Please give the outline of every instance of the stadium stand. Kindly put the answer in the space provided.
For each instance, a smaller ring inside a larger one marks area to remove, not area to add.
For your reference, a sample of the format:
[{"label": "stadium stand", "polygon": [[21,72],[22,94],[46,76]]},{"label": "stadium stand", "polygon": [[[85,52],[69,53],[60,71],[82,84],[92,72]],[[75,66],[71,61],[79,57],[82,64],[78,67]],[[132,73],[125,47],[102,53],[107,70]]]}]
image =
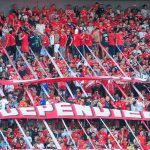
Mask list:
[{"label": "stadium stand", "polygon": [[[80,9],[77,7],[73,8],[71,5],[67,5],[66,10],[58,8],[53,4],[49,7],[40,8],[36,7],[34,9],[26,8],[18,9],[15,4],[7,16],[2,12],[0,12],[0,80],[2,81],[0,85],[0,110],[8,110],[12,108],[36,106],[42,106],[65,102],[85,106],[122,110],[139,111],[150,111],[150,37],[150,11],[145,3],[141,8],[133,7],[123,10],[119,4],[115,10],[109,5],[106,6],[96,2],[88,9],[85,5]],[[98,119],[84,119],[80,120],[74,119],[46,119],[48,120],[24,119],[10,119],[0,120],[0,148],[5,149],[60,149],[64,150],[79,149],[103,149],[146,150],[150,149],[150,125],[149,121],[130,120]],[[123,77],[140,80],[143,82],[126,82],[122,80],[93,80],[71,81],[54,83],[44,82],[40,84],[12,84],[11,86],[2,82],[8,80],[12,81],[37,80],[49,78],[80,77],[103,77],[101,76]]]}]

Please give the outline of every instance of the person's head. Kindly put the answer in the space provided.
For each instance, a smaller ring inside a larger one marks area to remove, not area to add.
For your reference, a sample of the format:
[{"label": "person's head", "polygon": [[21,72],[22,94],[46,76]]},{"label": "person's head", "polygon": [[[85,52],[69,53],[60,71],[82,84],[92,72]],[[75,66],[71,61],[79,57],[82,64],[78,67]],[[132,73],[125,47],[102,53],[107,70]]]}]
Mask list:
[{"label": "person's head", "polygon": [[56,34],[58,34],[58,30],[56,28],[54,32]]},{"label": "person's head", "polygon": [[70,34],[70,30],[68,29],[66,33],[67,33],[68,36]]},{"label": "person's head", "polygon": [[26,136],[30,136],[30,132],[28,130],[26,133]]},{"label": "person's head", "polygon": [[20,140],[20,144],[24,144],[24,139],[22,137]]},{"label": "person's head", "polygon": [[35,132],[38,132],[38,128],[36,126],[34,129]]},{"label": "person's head", "polygon": [[43,22],[43,20],[41,18],[39,21],[39,24],[42,24]]},{"label": "person's head", "polygon": [[63,29],[61,29],[61,34],[64,34],[65,32],[65,30]]},{"label": "person's head", "polygon": [[146,30],[143,26],[141,29],[142,32],[146,32]]},{"label": "person's head", "polygon": [[60,137],[56,140],[58,140],[58,142],[62,142],[62,138]]},{"label": "person's head", "polygon": [[94,138],[96,137],[96,134],[93,132],[92,131],[91,137]]},{"label": "person's head", "polygon": [[144,132],[142,130],[140,133],[140,136],[143,136],[144,134]]},{"label": "person's head", "polygon": [[54,35],[54,30],[52,30],[51,33],[51,35]]},{"label": "person's head", "polygon": [[143,9],[147,9],[147,5],[145,3],[143,6]]},{"label": "person's head", "polygon": [[106,101],[109,102],[110,101],[110,97],[108,96],[106,96]]},{"label": "person's head", "polygon": [[79,32],[79,30],[77,29],[75,29],[75,34],[78,34]]},{"label": "person's head", "polygon": [[96,89],[94,93],[96,94],[99,94],[99,91],[97,90]]},{"label": "person's head", "polygon": [[54,98],[58,101],[56,102],[60,102],[61,98],[60,100],[60,96],[57,96]]}]

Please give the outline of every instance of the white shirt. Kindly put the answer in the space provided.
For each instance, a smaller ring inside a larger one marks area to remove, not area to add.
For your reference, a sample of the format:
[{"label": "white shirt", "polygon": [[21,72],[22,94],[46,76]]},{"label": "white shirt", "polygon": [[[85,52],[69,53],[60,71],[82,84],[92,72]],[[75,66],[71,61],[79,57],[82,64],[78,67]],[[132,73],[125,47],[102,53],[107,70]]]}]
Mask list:
[{"label": "white shirt", "polygon": [[43,144],[41,142],[40,144],[36,144],[37,148],[42,149],[44,149],[45,148]]},{"label": "white shirt", "polygon": [[137,111],[137,107],[136,106],[132,104],[131,107],[131,111]]},{"label": "white shirt", "polygon": [[144,32],[139,32],[139,35],[140,39],[146,37],[144,36],[148,33]]},{"label": "white shirt", "polygon": [[37,24],[36,27],[36,29],[39,33],[44,34],[45,29],[45,25],[43,24]]},{"label": "white shirt", "polygon": [[136,104],[137,111],[143,111],[144,105],[144,103],[139,101],[137,101]]},{"label": "white shirt", "polygon": [[141,77],[143,79],[148,79],[149,77],[149,75],[147,74],[143,74],[142,72]]},{"label": "white shirt", "polygon": [[5,95],[2,88],[0,88],[0,96],[3,96],[1,97],[5,96]]},{"label": "white shirt", "polygon": [[49,39],[50,41],[50,45],[54,45],[55,44],[55,40],[54,35],[50,35]]},{"label": "white shirt", "polygon": [[87,29],[89,33],[90,34],[91,34],[94,28],[92,27],[94,26],[88,26]]},{"label": "white shirt", "polygon": [[69,133],[65,130],[62,134],[62,137],[66,137],[64,136],[69,137],[70,137],[69,134],[70,134],[71,136],[72,132],[72,131],[69,130]]},{"label": "white shirt", "polygon": [[9,92],[13,92],[14,90],[14,86],[12,85],[5,85],[5,90]]},{"label": "white shirt", "polygon": [[50,105],[52,104],[48,101],[46,101],[46,105]]},{"label": "white shirt", "polygon": [[145,18],[148,16],[149,10],[145,9],[142,9],[141,12],[142,16]]},{"label": "white shirt", "polygon": [[24,20],[29,18],[28,17],[28,16],[24,14],[18,16],[19,19],[23,18]]},{"label": "white shirt", "polygon": [[136,78],[141,78],[141,76],[140,72],[137,72],[135,75]]},{"label": "white shirt", "polygon": [[32,142],[32,140],[31,136],[27,136],[28,139],[31,144]]},{"label": "white shirt", "polygon": [[0,101],[0,109],[6,109],[6,105],[8,105],[8,100],[4,98],[3,97]]},{"label": "white shirt", "polygon": [[143,24],[142,23],[141,28],[145,28],[145,29],[150,26],[147,24]]},{"label": "white shirt", "polygon": [[[32,143],[32,139],[31,136],[27,136],[27,140],[28,139],[30,143]],[[26,139],[24,138],[25,143],[28,144]]]}]

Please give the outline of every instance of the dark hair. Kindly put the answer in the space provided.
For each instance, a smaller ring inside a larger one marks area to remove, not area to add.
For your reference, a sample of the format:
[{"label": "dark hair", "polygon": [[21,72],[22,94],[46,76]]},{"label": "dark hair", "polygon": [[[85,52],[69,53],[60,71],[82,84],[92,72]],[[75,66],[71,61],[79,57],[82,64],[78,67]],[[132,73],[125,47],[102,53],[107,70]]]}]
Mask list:
[{"label": "dark hair", "polygon": [[136,101],[134,101],[133,104],[134,106],[136,103]]}]

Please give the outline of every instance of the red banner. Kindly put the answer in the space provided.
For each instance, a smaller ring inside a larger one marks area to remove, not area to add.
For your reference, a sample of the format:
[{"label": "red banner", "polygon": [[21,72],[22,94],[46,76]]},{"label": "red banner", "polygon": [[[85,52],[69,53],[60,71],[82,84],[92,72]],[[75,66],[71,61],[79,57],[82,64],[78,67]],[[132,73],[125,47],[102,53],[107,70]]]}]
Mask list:
[{"label": "red banner", "polygon": [[150,81],[146,79],[134,78],[127,77],[123,77],[107,76],[100,76],[98,77],[68,77],[60,78],[62,77],[56,78],[51,78],[39,79],[23,80],[0,80],[0,84],[7,85],[22,84],[34,84],[49,83],[65,82],[70,81],[80,81],[84,80],[87,81],[94,80],[96,81],[101,80],[99,81],[108,80],[113,80],[123,82],[130,82],[137,83],[135,82],[144,83],[150,83]]},{"label": "red banner", "polygon": [[84,106],[75,104],[65,103],[55,103],[57,104],[53,104],[44,106],[28,107],[24,107],[9,109],[8,110],[2,109],[0,111],[0,119],[54,119],[58,118],[77,119],[96,119],[101,118],[112,119],[131,120],[139,120],[150,121],[150,112],[142,111],[144,112],[134,111],[123,110],[111,109],[96,107]]}]

